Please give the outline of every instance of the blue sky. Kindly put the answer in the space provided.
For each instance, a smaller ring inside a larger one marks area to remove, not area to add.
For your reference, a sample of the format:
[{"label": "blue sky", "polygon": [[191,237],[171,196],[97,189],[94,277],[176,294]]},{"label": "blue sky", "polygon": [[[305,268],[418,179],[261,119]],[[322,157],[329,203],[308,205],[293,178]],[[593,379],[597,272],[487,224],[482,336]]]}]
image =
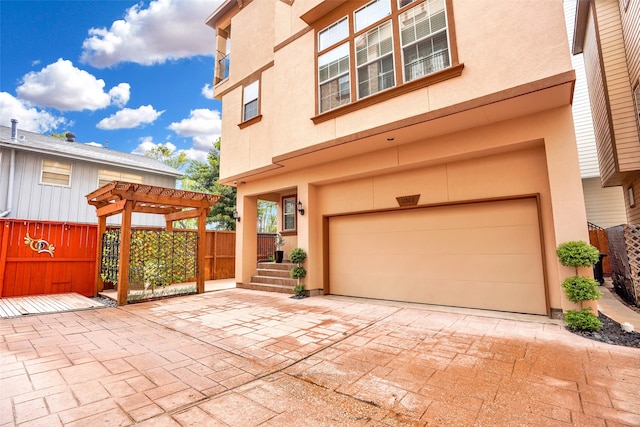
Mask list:
[{"label": "blue sky", "polygon": [[18,118],[20,129],[46,134],[70,131],[76,134],[78,142],[104,144],[107,140],[111,149],[141,153],[158,144],[166,144],[177,151],[185,151],[190,158],[202,161],[220,134],[220,102],[211,98],[215,32],[203,23],[222,0],[84,0],[15,1],[0,0],[0,125],[9,126],[11,118]]}]

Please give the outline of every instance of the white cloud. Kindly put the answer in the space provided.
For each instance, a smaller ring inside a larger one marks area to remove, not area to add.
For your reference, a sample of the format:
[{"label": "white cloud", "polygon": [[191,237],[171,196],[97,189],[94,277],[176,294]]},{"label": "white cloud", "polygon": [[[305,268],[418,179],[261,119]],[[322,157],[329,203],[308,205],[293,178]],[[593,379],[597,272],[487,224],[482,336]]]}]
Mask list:
[{"label": "white cloud", "polygon": [[87,145],[97,147],[103,147],[103,145],[99,143],[93,142],[89,142],[84,144]]},{"label": "white cloud", "polygon": [[211,84],[205,84],[201,90],[202,95],[206,98],[209,99],[214,99],[213,94],[213,88]]},{"label": "white cloud", "polygon": [[134,128],[144,124],[153,123],[164,111],[157,111],[150,105],[145,106],[142,106],[137,109],[132,109],[126,108],[119,111],[113,115],[102,120],[97,124],[97,128],[105,130],[126,129]]},{"label": "white cloud", "polygon": [[109,95],[111,98],[113,105],[119,107],[123,107],[129,101],[130,97],[130,85],[127,83],[120,83],[119,85],[114,87],[109,91]]},{"label": "white cloud", "polygon": [[107,107],[113,103],[119,106],[129,100],[129,87],[128,83],[122,83],[111,89],[108,94],[104,90],[105,84],[104,80],[100,79],[85,71],[74,67],[71,61],[60,58],[57,62],[48,65],[38,72],[31,72],[23,76],[21,85],[17,87],[16,92],[19,98],[36,105],[55,108],[62,111],[76,111],[89,110],[93,111]]},{"label": "white cloud", "polygon": [[23,130],[40,133],[46,133],[55,130],[61,125],[71,125],[64,117],[56,116],[46,111],[38,109],[25,102],[18,99],[6,92],[0,92],[0,124],[6,126],[11,126],[11,119],[18,119],[18,128]]},{"label": "white cloud", "polygon": [[180,136],[192,138],[192,147],[188,150],[184,150],[188,157],[194,160],[205,161],[208,153],[213,147],[213,142],[217,140],[220,136],[221,128],[221,119],[220,112],[215,110],[203,109],[195,109],[190,112],[189,118],[169,124],[168,128]]},{"label": "white cloud", "polygon": [[162,145],[168,148],[171,153],[172,153],[176,150],[176,146],[170,142],[162,143],[157,143],[153,142],[153,138],[151,136],[147,136],[139,139],[140,143],[132,152],[133,154],[144,155],[149,151],[154,148]]},{"label": "white cloud", "polygon": [[213,55],[215,32],[203,22],[222,2],[221,0],[153,0],[145,9],[141,3],[128,9],[124,18],[113,22],[110,28],[90,28],[88,38],[84,40],[81,60],[98,68],[110,67],[121,62],[132,62],[144,65],[158,64],[173,59],[187,58],[198,55]]}]

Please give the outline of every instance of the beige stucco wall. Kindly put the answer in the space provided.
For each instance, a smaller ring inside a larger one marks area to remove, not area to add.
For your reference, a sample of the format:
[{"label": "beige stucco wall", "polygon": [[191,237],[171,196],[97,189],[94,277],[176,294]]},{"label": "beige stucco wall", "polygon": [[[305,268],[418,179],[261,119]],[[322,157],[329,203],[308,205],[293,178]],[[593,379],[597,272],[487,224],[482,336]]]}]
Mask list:
[{"label": "beige stucco wall", "polygon": [[[527,0],[497,3],[492,0],[472,1],[453,1],[458,58],[466,66],[461,76],[378,103],[373,106],[316,125],[310,120],[315,114],[316,93],[315,44],[316,30],[310,30],[273,53],[275,40],[285,40],[307,27],[298,16],[319,2],[294,2],[292,7],[281,2],[255,1],[239,11],[232,19],[232,28],[255,28],[256,22],[267,29],[264,37],[255,38],[255,31],[232,31],[231,77],[220,89],[224,90],[274,60],[261,89],[272,93],[272,104],[261,106],[263,116],[260,123],[241,130],[237,127],[241,102],[241,87],[223,97],[223,140],[245,141],[243,148],[233,147],[223,143],[221,175],[222,180],[271,163],[273,157],[364,130],[494,93],[571,70],[571,64],[567,51],[568,42],[564,27],[562,2]],[[251,152],[251,159],[236,155],[239,150],[246,149],[247,139],[257,135],[269,146]],[[274,16],[290,20],[276,31],[270,23]],[[491,24],[478,26],[478,17]],[[518,66],[513,66],[513,58],[517,56]]]},{"label": "beige stucco wall", "polygon": [[[559,265],[555,256],[556,244],[569,240],[588,240],[586,221],[570,105],[530,116],[386,149],[356,157],[319,165],[290,173],[249,182],[238,188],[238,206],[245,214],[254,207],[243,205],[260,193],[281,189],[297,188],[298,198],[303,201],[306,211],[304,216],[298,216],[297,244],[309,252],[307,289],[322,289],[325,281],[323,223],[325,217],[339,214],[397,208],[396,196],[420,194],[419,205],[425,205],[538,193],[541,197],[541,221],[543,232],[546,271],[552,309],[566,307],[559,285],[563,278],[573,274],[571,270]],[[253,257],[246,249],[237,254],[237,282],[248,282],[255,271],[255,262],[243,262],[242,256]],[[243,242],[249,246],[252,238],[251,222],[243,222]]]}]

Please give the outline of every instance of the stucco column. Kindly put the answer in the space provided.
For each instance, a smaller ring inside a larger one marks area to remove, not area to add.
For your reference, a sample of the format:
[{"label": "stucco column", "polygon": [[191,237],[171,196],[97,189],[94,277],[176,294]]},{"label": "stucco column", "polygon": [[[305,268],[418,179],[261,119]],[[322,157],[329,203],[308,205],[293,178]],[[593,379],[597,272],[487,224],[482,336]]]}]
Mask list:
[{"label": "stucco column", "polygon": [[[556,110],[553,132],[549,132],[545,137],[545,147],[551,199],[551,204],[555,225],[554,229],[555,247],[567,241],[578,240],[589,241],[586,212],[582,187],[577,147],[573,122],[571,107],[567,106]],[[565,278],[575,274],[573,267],[565,267],[560,264],[555,252],[546,255],[550,259],[554,259],[557,264],[557,275],[549,274],[550,287],[559,286]],[[577,305],[567,300],[563,290],[561,290],[563,311],[577,308]],[[590,269],[580,269],[579,274],[592,277],[593,273]]]},{"label": "stucco column", "polygon": [[243,196],[241,191],[238,188],[237,201],[237,210],[240,214],[241,219],[236,224],[236,255],[235,274],[237,283],[250,283],[251,277],[257,273],[257,197]]}]

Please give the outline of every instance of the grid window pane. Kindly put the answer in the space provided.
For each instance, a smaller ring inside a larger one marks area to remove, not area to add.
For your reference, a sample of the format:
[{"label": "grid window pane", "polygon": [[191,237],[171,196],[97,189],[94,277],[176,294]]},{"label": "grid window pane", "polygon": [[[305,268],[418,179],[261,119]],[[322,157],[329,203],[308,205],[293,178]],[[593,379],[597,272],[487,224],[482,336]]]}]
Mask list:
[{"label": "grid window pane", "polygon": [[243,93],[243,121],[246,121],[258,115],[258,104],[259,82],[255,81],[245,87]]},{"label": "grid window pane", "polygon": [[297,198],[293,197],[283,199],[283,230],[296,230],[296,225],[295,223],[296,219],[296,199]]},{"label": "grid window pane", "polygon": [[392,54],[379,60],[362,67],[358,67],[358,94],[359,98],[362,98],[394,86],[394,80],[393,59]]}]

